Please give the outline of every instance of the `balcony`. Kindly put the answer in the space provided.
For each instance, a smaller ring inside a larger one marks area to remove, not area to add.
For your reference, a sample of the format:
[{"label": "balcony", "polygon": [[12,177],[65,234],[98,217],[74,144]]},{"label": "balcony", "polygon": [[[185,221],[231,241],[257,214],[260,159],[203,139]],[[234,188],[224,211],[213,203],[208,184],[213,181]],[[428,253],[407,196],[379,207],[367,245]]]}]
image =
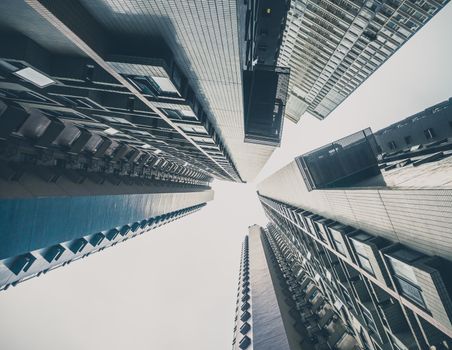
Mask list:
[{"label": "balcony", "polygon": [[296,158],[296,162],[298,166],[308,190],[353,186],[365,180],[381,175],[376,156],[377,152],[375,139],[370,129],[365,129],[310,152]]},{"label": "balcony", "polygon": [[244,71],[243,78],[243,89],[245,120],[245,142],[261,144],[277,147],[280,143],[282,134],[283,121],[289,78],[289,69],[279,67],[257,66],[251,71]]}]

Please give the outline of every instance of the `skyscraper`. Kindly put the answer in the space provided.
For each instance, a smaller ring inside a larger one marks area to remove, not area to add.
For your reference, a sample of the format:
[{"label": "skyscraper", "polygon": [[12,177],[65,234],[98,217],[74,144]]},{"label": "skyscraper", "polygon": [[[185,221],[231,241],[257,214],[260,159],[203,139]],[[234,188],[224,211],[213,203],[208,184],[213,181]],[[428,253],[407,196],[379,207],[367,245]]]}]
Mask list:
[{"label": "skyscraper", "polygon": [[[5,1],[0,4],[0,163],[0,290],[111,246],[199,209],[214,196],[209,186],[213,178],[243,181],[218,130],[204,95],[182,56],[183,48],[174,46],[175,38],[165,35],[108,31],[77,1],[55,3],[44,1]],[[140,16],[132,12],[128,14],[136,21]],[[157,23],[162,18],[149,14]],[[173,26],[175,21],[169,21],[166,28]]]},{"label": "skyscraper", "polygon": [[[82,99],[84,91],[80,89],[80,95],[66,97],[62,95],[48,94],[32,88],[32,83],[24,83],[13,78],[0,80],[0,199],[0,290],[97,252],[193,212],[199,209],[214,196],[210,187],[211,175],[191,165],[180,163],[181,158],[168,152],[168,143],[164,142],[165,152],[147,145],[146,137],[155,137],[159,133],[138,128],[123,117],[140,118],[139,113],[106,108],[97,104],[93,107],[65,106],[59,103],[67,98],[82,104],[91,101]],[[16,74],[27,74],[27,79],[39,82],[51,78],[9,59],[0,62],[8,68],[20,65]]]},{"label": "skyscraper", "polygon": [[288,69],[276,66],[288,7],[288,0],[239,2],[228,0],[206,2],[160,0],[156,1],[72,0],[59,2],[44,0],[5,0],[0,3],[0,188],[0,203],[2,222],[0,228],[0,286],[5,287],[67,263],[162,223],[197,209],[213,197],[209,184],[214,179],[243,182],[254,177],[280,142],[288,81]]},{"label": "skyscraper", "polygon": [[[308,278],[329,305],[333,305],[335,315],[342,320],[361,347],[371,349],[395,348],[400,349],[450,348],[452,333],[452,280],[449,272],[452,265],[452,244],[450,232],[452,228],[451,149],[450,137],[432,141],[430,133],[425,133],[423,143],[406,145],[404,149],[381,153],[383,146],[377,143],[387,139],[376,137],[367,129],[300,156],[259,185],[259,198],[271,223],[269,231],[296,281],[293,292],[304,291],[304,277]],[[445,114],[447,102],[432,107],[427,119],[407,118],[413,126],[405,130],[439,130],[447,119],[452,122],[450,112]],[[390,139],[400,135],[400,128],[388,128],[385,133]],[[324,330],[317,312],[318,332]]]},{"label": "skyscraper", "polygon": [[[59,55],[60,61],[51,67],[60,71],[55,78],[67,79],[90,79],[90,77],[69,77],[70,73],[93,76],[91,84],[103,83],[103,89],[111,84],[124,95],[122,100],[117,98],[115,107],[140,110],[156,116],[161,126],[178,139],[178,150],[186,149],[184,162],[195,163],[218,178],[238,182],[253,179],[279,143],[279,139],[268,138],[276,133],[280,139],[284,109],[287,73],[279,70],[271,76],[274,105],[279,109],[275,112],[270,102],[255,113],[244,113],[244,104],[250,100],[244,96],[253,96],[253,84],[244,86],[244,70],[250,69],[246,46],[253,47],[254,58],[272,56],[261,64],[274,72],[281,42],[283,26],[277,27],[277,33],[273,33],[271,22],[278,14],[279,22],[284,21],[287,10],[287,1],[269,1],[270,6],[258,7],[231,0],[210,2],[185,0],[181,1],[163,0],[146,2],[135,0],[124,2],[109,0],[75,0],[60,2],[42,0],[6,1],[1,4],[0,22],[6,31],[20,33],[48,52]],[[246,29],[246,19],[253,15],[253,28],[263,29],[250,37]],[[69,55],[83,58],[79,63],[60,65]],[[103,70],[109,82],[96,81],[98,69]],[[37,69],[51,76],[50,72],[36,62],[30,62]],[[102,105],[92,93],[89,99]],[[53,84],[50,89],[58,89],[62,84]],[[248,104],[247,109],[253,111],[254,104]],[[187,153],[196,158],[189,162]],[[278,117],[278,122],[273,122],[273,113]],[[264,29],[270,33],[265,40]]]},{"label": "skyscraper", "polygon": [[[281,238],[273,224],[265,228],[255,225],[249,228],[249,235],[245,238],[242,249],[242,256],[237,298],[233,345],[233,349],[241,350],[250,349],[259,350],[332,349],[358,349],[357,343],[340,319],[334,316],[333,307],[327,303],[315,285],[300,268],[292,270],[292,258],[288,257],[286,247],[281,245]],[[322,333],[317,325],[317,321],[324,327]]]},{"label": "skyscraper", "polygon": [[286,109],[286,116],[296,123],[306,111],[320,119],[325,118],[390,57],[448,3],[448,1],[403,1],[399,0],[383,1],[376,0],[354,1],[346,0],[330,1],[292,0],[279,58],[279,65],[290,67],[291,73],[289,88],[290,95]]}]

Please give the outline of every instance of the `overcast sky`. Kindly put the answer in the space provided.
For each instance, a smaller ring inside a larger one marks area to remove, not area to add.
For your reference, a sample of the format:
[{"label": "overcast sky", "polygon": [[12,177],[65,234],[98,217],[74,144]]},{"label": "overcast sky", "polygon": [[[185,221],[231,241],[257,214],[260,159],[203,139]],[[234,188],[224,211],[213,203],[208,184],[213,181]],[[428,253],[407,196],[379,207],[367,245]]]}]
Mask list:
[{"label": "overcast sky", "polygon": [[[154,349],[165,350],[230,350],[241,243],[249,225],[266,223],[255,194],[256,183],[240,184],[214,182],[215,200],[199,212],[99,253],[0,293],[0,349],[5,350],[94,350]],[[297,126],[286,120],[282,147],[276,151],[259,176],[257,182],[289,162],[297,155],[369,126],[377,130],[452,96],[452,6],[450,4],[431,21],[323,122],[305,115]]]}]

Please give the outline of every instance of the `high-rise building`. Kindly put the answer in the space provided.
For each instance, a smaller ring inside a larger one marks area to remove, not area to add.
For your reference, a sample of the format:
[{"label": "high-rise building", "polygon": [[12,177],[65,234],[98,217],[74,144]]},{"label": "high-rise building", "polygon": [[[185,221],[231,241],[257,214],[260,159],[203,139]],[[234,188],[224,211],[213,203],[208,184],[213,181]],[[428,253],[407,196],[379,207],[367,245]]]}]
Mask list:
[{"label": "high-rise building", "polygon": [[[7,37],[11,32],[23,35],[51,56],[51,63],[29,61],[23,64],[46,75],[57,83],[41,87],[41,91],[46,91],[67,96],[75,96],[79,89],[89,87],[90,94],[77,103],[84,108],[94,108],[93,104],[141,113],[141,123],[155,119],[157,124],[176,139],[169,147],[176,147],[186,162],[206,171],[216,178],[239,182],[253,179],[279,144],[288,82],[288,71],[276,66],[285,18],[288,9],[287,0],[251,1],[222,0],[216,1],[167,0],[149,1],[134,0],[123,2],[112,0],[74,0],[59,2],[44,0],[4,0],[0,5],[0,24]],[[273,88],[266,91],[267,104],[255,103],[260,95],[262,81]],[[149,138],[150,145],[164,151],[165,145]],[[263,74],[246,74],[256,68],[259,73],[264,66]],[[272,24],[276,20],[279,24],[275,30]]]},{"label": "high-rise building", "polygon": [[[90,100],[82,98],[89,90],[78,89],[78,94],[65,96],[40,91],[32,85],[54,79],[23,66],[24,62],[9,59],[0,61],[3,68],[20,67],[15,75],[26,75],[27,83],[13,77],[0,80],[0,290],[112,246],[200,209],[214,195],[209,186],[212,176],[204,170],[179,163],[183,158],[169,152],[170,143],[165,143],[165,151],[151,147],[146,141],[147,136],[157,138],[158,132],[149,132],[128,122],[126,118],[147,118],[139,113],[105,108],[106,104],[89,107]],[[75,102],[69,106],[59,103],[67,99]],[[87,103],[86,108],[76,105]],[[16,43],[21,43],[21,38],[16,38]],[[162,129],[160,134],[165,135],[166,131]],[[31,46],[29,52],[34,53]]]},{"label": "high-rise building", "polygon": [[[104,18],[107,12],[95,8],[106,2],[87,2],[86,7],[79,1],[54,2],[46,1],[8,1],[0,2],[0,290],[111,246],[197,210],[214,197],[209,185],[213,178],[235,181],[243,181],[222,135],[211,110],[214,105],[225,113],[233,113],[218,106],[226,101],[232,90],[219,71],[213,68],[217,56],[209,56],[210,61],[197,64],[218,74],[212,77],[196,75],[190,68],[196,57],[206,57],[199,51],[189,61],[183,53],[190,55],[190,48],[181,45],[175,29],[176,21],[149,12],[143,32],[128,32],[129,25],[108,27],[96,19],[95,13]],[[129,8],[128,18],[138,23],[142,17]],[[214,91],[216,99],[206,100],[205,90]],[[216,18],[216,27],[206,28],[207,34],[215,32],[219,24]],[[168,5],[166,1],[153,3],[161,9]],[[114,17],[119,14],[111,4],[109,14]],[[155,29],[169,32],[147,32],[153,22]],[[198,43],[196,35],[184,43]],[[179,3],[172,3],[174,10],[182,10]],[[206,13],[206,21],[218,17]],[[205,51],[211,41],[205,37]],[[251,166],[251,173],[260,170]]]},{"label": "high-rise building", "polygon": [[[238,288],[234,332],[233,349],[240,350],[250,349],[262,350],[331,349],[358,349],[356,340],[348,333],[344,324],[339,318],[335,317],[332,306],[325,303],[323,298],[313,283],[308,279],[303,280],[302,288],[298,291],[297,278],[301,280],[303,273],[300,268],[292,274],[291,268],[291,260],[286,258],[286,251],[279,248],[279,237],[276,229],[271,224],[266,228],[255,225],[249,228],[249,235],[245,237],[243,245]],[[325,326],[321,338],[316,329],[317,321]],[[314,338],[317,333],[318,338]]]},{"label": "high-rise building", "polygon": [[288,84],[288,69],[276,66],[288,8],[288,0],[266,0],[241,2],[234,0],[205,1],[177,0],[140,1],[88,0],[53,1],[45,0],[5,0],[0,3],[0,243],[0,288],[6,287],[114,244],[138,233],[197,209],[212,198],[210,182],[214,179],[242,182],[254,178],[281,140],[283,119]]},{"label": "high-rise building", "polygon": [[296,123],[306,111],[319,119],[324,119],[408,40],[447,4],[449,0],[437,1],[415,0],[411,1],[395,0],[388,1],[372,0],[292,0],[285,30],[278,65],[290,67],[291,73],[289,88],[289,97],[286,109],[286,116]]},{"label": "high-rise building", "polygon": [[374,133],[378,147],[378,152],[385,156],[393,156],[400,152],[412,151],[416,150],[421,152],[424,144],[427,148],[443,143],[445,146],[448,142],[448,138],[452,138],[452,97],[444,101],[406,118]]},{"label": "high-rise building", "polygon": [[[392,153],[380,153],[383,147],[378,145],[379,138],[366,129],[301,156],[262,182],[258,187],[259,198],[271,223],[268,230],[287,265],[289,273],[294,279],[293,293],[305,294],[307,285],[313,285],[325,304],[332,305],[335,316],[340,319],[363,349],[449,349],[452,343],[452,279],[450,273],[452,266],[452,177],[452,138],[443,138],[435,142],[425,135],[423,144],[413,145]],[[431,128],[436,130],[446,125],[444,118],[431,117],[425,125],[423,119],[410,121],[420,123],[419,129]],[[314,311],[317,326],[315,338],[323,339],[325,330],[320,313]],[[432,110],[440,117],[448,104],[439,104]]]}]

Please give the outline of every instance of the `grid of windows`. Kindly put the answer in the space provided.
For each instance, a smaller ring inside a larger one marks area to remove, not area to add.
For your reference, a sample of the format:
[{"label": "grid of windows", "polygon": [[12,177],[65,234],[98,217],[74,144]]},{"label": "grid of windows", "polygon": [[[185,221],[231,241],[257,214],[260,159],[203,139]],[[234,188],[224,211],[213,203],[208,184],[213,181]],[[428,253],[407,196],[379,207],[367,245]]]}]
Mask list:
[{"label": "grid of windows", "polygon": [[[446,4],[448,0],[433,2],[421,0],[410,1],[406,0],[386,1],[314,0],[292,0],[278,64],[291,67],[291,76],[290,89],[295,98],[308,104],[308,112],[321,119],[327,116],[401,46]],[[298,119],[304,108],[300,108]]]},{"label": "grid of windows", "polygon": [[[391,339],[396,348],[418,348],[419,332],[413,333],[411,326],[413,321],[423,329],[424,334],[430,334],[435,326],[435,337],[426,341],[441,347],[452,334],[448,317],[437,311],[441,308],[449,309],[451,292],[449,287],[444,288],[442,283],[448,284],[447,262],[424,254],[402,245],[384,241],[363,231],[355,231],[348,225],[342,237],[349,244],[341,245],[340,234],[331,228],[341,224],[333,221],[329,226],[330,243],[322,241],[305,228],[297,224],[292,214],[297,212],[299,216],[308,216],[313,214],[274,199],[260,195],[259,198],[270,221],[268,229],[278,247],[281,257],[293,268],[284,267],[284,273],[288,275],[291,268],[296,274],[298,281],[302,281],[304,275],[309,275],[315,287],[309,286],[309,282],[301,283],[300,287],[291,287],[295,293],[306,293],[309,302],[314,303],[320,292],[336,309],[337,315],[359,335],[360,347],[376,350],[385,347],[387,336]],[[372,250],[375,254],[375,262],[379,276],[374,275],[368,256]],[[348,254],[343,254],[338,246],[343,248],[346,253],[356,252],[357,262]],[[382,273],[390,277],[390,281],[380,277]],[[409,317],[414,313],[418,321]],[[378,256],[383,257],[384,261],[379,260]],[[438,293],[439,297],[431,298]],[[372,242],[372,247],[367,243]]]},{"label": "grid of windows", "polygon": [[218,132],[242,178],[246,180],[254,177],[270,156],[274,148],[264,145],[244,143],[242,83],[239,23],[239,2],[227,0],[209,0],[203,1],[181,0],[165,0],[151,1],[133,0],[125,2],[120,0],[80,0],[83,5],[99,23],[109,30],[134,35],[161,36],[171,49],[181,70],[186,74],[194,90],[198,92],[202,105],[206,110],[209,120]]}]

